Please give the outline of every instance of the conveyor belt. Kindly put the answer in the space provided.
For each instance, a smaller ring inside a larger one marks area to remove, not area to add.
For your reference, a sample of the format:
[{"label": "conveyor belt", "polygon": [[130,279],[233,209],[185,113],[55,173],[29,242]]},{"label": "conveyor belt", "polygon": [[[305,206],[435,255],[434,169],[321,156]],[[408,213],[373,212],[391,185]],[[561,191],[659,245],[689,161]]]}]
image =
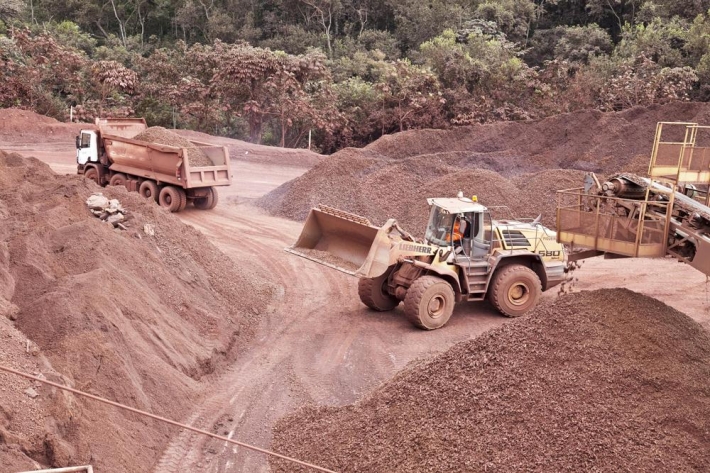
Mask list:
[{"label": "conveyor belt", "polygon": [[[710,222],[710,207],[706,206],[682,193],[675,191],[674,207],[681,209],[691,215],[697,214],[704,218],[706,221]],[[615,178],[624,180],[646,189],[651,185],[651,180],[647,178],[628,173],[624,173],[613,176],[612,179]],[[658,190],[658,194],[666,194],[671,193],[672,189],[657,182],[653,182],[651,193],[655,195],[654,190]]]}]

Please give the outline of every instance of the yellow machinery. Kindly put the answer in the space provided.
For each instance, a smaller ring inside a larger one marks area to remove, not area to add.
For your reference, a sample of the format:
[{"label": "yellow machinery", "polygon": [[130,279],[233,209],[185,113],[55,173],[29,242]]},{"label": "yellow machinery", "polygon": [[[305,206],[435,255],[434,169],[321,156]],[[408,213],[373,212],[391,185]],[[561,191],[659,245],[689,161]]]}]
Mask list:
[{"label": "yellow machinery", "polygon": [[358,290],[361,301],[371,309],[381,311],[392,310],[403,300],[405,315],[418,327],[431,330],[443,326],[452,314],[455,302],[463,300],[478,301],[489,299],[502,314],[512,317],[521,315],[535,307],[542,292],[564,281],[567,264],[565,249],[556,240],[555,232],[534,221],[492,221],[487,208],[473,199],[465,198],[461,193],[455,198],[428,198],[431,209],[424,240],[418,240],[404,230],[392,218],[379,228],[363,217],[324,206],[312,209],[297,242],[287,251],[358,277]]}]

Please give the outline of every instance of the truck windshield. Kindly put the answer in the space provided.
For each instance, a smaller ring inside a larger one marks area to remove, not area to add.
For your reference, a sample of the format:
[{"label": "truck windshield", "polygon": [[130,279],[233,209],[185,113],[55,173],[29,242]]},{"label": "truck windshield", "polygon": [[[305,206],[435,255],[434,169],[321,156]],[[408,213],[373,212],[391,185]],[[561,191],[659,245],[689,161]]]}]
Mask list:
[{"label": "truck windshield", "polygon": [[442,209],[436,206],[432,206],[430,216],[429,222],[427,226],[425,237],[426,241],[432,244],[440,246],[451,246],[451,238],[447,238],[452,231],[455,215],[444,212]]}]

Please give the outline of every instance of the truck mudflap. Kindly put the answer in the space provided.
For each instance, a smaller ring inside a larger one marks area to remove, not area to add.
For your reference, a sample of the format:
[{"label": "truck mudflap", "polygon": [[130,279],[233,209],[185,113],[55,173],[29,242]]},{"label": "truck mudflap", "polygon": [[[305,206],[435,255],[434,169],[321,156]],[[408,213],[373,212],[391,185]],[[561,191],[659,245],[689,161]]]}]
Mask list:
[{"label": "truck mudflap", "polygon": [[288,252],[338,270],[347,274],[359,277],[373,278],[381,275],[393,264],[391,250],[394,245],[403,241],[414,241],[413,237],[401,229],[395,220],[391,219],[381,227],[376,227],[367,219],[361,216],[323,205],[319,205],[311,210],[298,239],[294,245],[285,249]]}]

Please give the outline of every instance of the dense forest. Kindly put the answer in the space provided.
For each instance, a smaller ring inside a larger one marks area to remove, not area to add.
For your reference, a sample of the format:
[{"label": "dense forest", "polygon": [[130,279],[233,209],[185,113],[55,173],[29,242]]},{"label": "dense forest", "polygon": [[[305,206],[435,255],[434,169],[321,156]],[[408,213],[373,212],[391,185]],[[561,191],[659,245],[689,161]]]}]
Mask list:
[{"label": "dense forest", "polygon": [[264,143],[303,148],[311,130],[315,147],[324,152],[367,144],[384,134],[414,128],[440,128],[493,121],[535,118],[581,108],[594,108],[605,111],[676,100],[710,100],[710,0],[154,0],[0,0],[0,106],[26,108],[67,121],[73,105],[75,119],[91,121],[96,115],[143,116],[153,125],[187,128]]}]

